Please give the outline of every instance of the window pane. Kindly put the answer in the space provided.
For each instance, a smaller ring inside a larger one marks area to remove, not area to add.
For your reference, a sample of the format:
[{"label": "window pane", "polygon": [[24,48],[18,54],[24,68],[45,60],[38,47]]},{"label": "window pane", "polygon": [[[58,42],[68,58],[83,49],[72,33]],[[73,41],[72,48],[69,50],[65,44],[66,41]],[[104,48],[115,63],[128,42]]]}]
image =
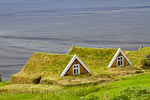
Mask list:
[{"label": "window pane", "polygon": [[74,69],[74,74],[76,74],[76,69]]},{"label": "window pane", "polygon": [[120,61],[118,61],[118,66],[120,66]]},{"label": "window pane", "polygon": [[121,62],[121,67],[123,65],[121,60],[120,64]]},{"label": "window pane", "polygon": [[77,70],[77,75],[78,73],[78,68]]},{"label": "window pane", "polygon": [[75,64],[74,67],[75,68],[76,68]]},{"label": "window pane", "polygon": [[79,74],[79,65],[78,64],[74,64],[73,67],[73,74],[75,75]]},{"label": "window pane", "polygon": [[123,59],[124,58],[120,57],[118,59],[118,66],[123,66]]},{"label": "window pane", "polygon": [[80,67],[78,66],[77,64],[76,68]]}]

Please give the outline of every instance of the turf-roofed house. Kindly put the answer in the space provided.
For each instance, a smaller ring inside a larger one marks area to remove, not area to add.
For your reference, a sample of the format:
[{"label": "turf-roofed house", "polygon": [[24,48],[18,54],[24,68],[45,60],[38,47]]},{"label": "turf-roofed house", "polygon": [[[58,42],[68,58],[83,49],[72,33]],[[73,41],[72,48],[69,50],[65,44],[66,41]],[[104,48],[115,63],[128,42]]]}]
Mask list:
[{"label": "turf-roofed house", "polygon": [[48,83],[55,82],[53,81],[61,78],[59,77],[70,76],[81,74],[91,73],[91,72],[88,68],[76,54],[75,55],[59,54],[45,53],[39,52],[35,52],[28,61],[20,72],[12,76],[10,80],[10,83],[28,83],[26,84],[35,83]]},{"label": "turf-roofed house", "polygon": [[[117,49],[107,48],[84,48],[73,46],[69,53],[70,54],[77,54],[81,56],[81,58],[93,61],[93,62],[97,61],[98,64],[98,62],[103,64],[99,64],[99,66],[105,65],[104,66],[106,67],[107,65],[107,68],[115,67],[128,66],[132,65],[131,61],[128,58],[125,54],[121,49],[120,47],[117,51]],[[84,54],[86,55],[83,55]]]},{"label": "turf-roofed house", "polygon": [[80,59],[76,54],[74,56],[69,63],[60,76],[60,77],[72,75],[76,75],[80,74],[91,73],[90,71],[86,66]]},{"label": "turf-roofed house", "polygon": [[[74,46],[69,50],[68,54],[57,54],[47,53],[35,52],[28,61],[20,72],[11,76],[10,83],[18,83],[25,84],[23,83],[30,84],[34,83],[39,84],[37,83],[51,84],[56,83],[61,80],[66,79],[70,79],[76,78],[78,84],[80,82],[84,84],[84,81],[91,81],[89,82],[97,81],[99,76],[101,79],[100,75],[108,73],[108,68],[115,67],[125,66],[129,66],[132,65],[132,64],[127,57],[123,51],[119,48],[120,49],[104,48],[87,48],[75,46]],[[75,83],[75,81],[72,82]]]}]

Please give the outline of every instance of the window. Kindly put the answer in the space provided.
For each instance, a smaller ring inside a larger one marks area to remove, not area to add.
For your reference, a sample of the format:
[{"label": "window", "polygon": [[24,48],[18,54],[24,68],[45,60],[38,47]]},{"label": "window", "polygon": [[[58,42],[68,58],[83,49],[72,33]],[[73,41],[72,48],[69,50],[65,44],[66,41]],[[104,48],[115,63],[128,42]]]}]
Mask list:
[{"label": "window", "polygon": [[73,67],[73,75],[81,74],[80,73],[80,71],[79,64],[74,64]]},{"label": "window", "polygon": [[123,56],[119,56],[118,59],[118,66],[123,66]]}]

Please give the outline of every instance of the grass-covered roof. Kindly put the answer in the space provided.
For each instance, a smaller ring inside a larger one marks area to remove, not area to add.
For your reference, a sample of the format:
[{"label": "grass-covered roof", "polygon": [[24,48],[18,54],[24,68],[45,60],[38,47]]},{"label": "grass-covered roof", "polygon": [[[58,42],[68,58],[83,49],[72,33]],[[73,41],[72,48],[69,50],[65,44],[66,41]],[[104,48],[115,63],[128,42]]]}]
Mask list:
[{"label": "grass-covered roof", "polygon": [[137,51],[126,51],[126,54],[131,62],[132,62],[134,66],[139,67],[137,66],[142,66],[143,59],[145,59],[147,55],[148,56],[150,53],[150,47],[143,47],[145,48],[141,48],[141,50]]},{"label": "grass-covered roof", "polygon": [[67,65],[72,58],[73,56],[71,55],[57,54],[43,53],[37,52],[35,53],[34,53],[24,67],[20,73],[24,73],[31,74],[42,73],[40,74],[46,76],[58,74],[60,75],[61,73]]},{"label": "grass-covered roof", "polygon": [[108,65],[117,51],[117,49],[105,48],[85,48],[81,47],[73,46],[69,52],[68,55],[72,55],[77,54],[89,68],[92,72],[96,72],[100,70],[101,69],[106,69]]},{"label": "grass-covered roof", "polygon": [[53,80],[60,79],[60,75],[63,71],[74,55],[77,54],[77,55],[89,69],[93,74],[96,73],[105,73],[102,70],[106,69],[107,66],[116,52],[118,50],[116,49],[110,49],[92,48],[74,47],[72,47],[72,48],[68,54],[57,54],[45,53],[35,52],[28,61],[20,72],[12,76],[10,80],[11,83],[20,83],[20,82],[21,79],[25,80],[27,81],[22,81],[21,83],[35,83],[41,78],[44,84],[45,82],[46,84],[47,80]]},{"label": "grass-covered roof", "polygon": [[[78,54],[77,55],[89,69],[92,73],[92,76],[96,75],[107,74],[111,75],[111,73],[107,67],[110,62],[115,54],[117,50],[118,49],[104,48],[85,48],[81,47],[73,46],[69,52],[68,54],[57,54],[45,53],[35,52],[28,61],[20,72],[12,76],[10,80],[10,83],[38,83],[39,79],[40,81],[40,83],[47,83],[56,82],[56,80],[59,80],[69,78],[73,78],[75,77],[79,79],[81,77],[86,77],[84,76],[74,76],[60,77],[60,75],[63,71],[74,55],[74,54]],[[139,51],[124,51],[124,52],[132,63],[136,66],[141,66],[141,62],[149,53],[150,55],[150,48],[143,48]]]},{"label": "grass-covered roof", "polygon": [[[32,83],[32,81],[38,81],[39,78],[45,78],[49,77],[50,81],[51,80],[58,78],[69,62],[72,58],[73,57],[72,55],[58,54],[45,53],[35,52],[28,61],[20,72],[12,76],[10,81],[13,83],[17,83],[21,82],[19,81],[23,79],[26,80],[26,78],[28,82],[24,81],[22,82],[25,83]],[[32,80],[29,79],[27,78],[32,78],[30,79]],[[36,80],[33,80],[31,79],[35,79]],[[19,82],[17,82],[18,80]]]},{"label": "grass-covered roof", "polygon": [[[72,55],[73,54],[77,54],[80,58],[89,60],[90,59],[94,59],[94,61],[97,61],[99,59],[102,64],[98,65],[103,67],[106,68],[107,66],[108,65],[115,54],[117,50],[118,49],[108,48],[85,48],[81,47],[73,46],[69,52],[68,54]],[[137,66],[142,66],[142,62],[144,58],[145,60],[146,56],[148,56],[150,53],[150,47],[142,47],[144,48],[140,48],[142,49],[138,51],[123,51],[128,58],[133,64],[133,65],[139,67]]]}]

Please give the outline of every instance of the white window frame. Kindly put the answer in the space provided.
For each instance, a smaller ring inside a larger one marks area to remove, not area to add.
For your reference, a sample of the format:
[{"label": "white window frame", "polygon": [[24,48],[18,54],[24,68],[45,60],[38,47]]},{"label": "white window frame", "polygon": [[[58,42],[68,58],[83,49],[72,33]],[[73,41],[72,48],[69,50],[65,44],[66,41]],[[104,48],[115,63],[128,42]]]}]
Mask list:
[{"label": "white window frame", "polygon": [[[124,57],[122,56],[118,56],[117,58],[117,66],[119,67],[124,66]],[[122,61],[122,65],[118,65],[118,62],[121,61]],[[118,60],[120,58],[122,58],[122,60]]]},{"label": "white window frame", "polygon": [[[74,64],[73,67],[73,75],[77,75],[80,74],[80,65],[78,64]],[[74,73],[74,69],[78,70],[78,73],[76,74]],[[76,68],[74,68],[74,66],[79,66]]]}]

